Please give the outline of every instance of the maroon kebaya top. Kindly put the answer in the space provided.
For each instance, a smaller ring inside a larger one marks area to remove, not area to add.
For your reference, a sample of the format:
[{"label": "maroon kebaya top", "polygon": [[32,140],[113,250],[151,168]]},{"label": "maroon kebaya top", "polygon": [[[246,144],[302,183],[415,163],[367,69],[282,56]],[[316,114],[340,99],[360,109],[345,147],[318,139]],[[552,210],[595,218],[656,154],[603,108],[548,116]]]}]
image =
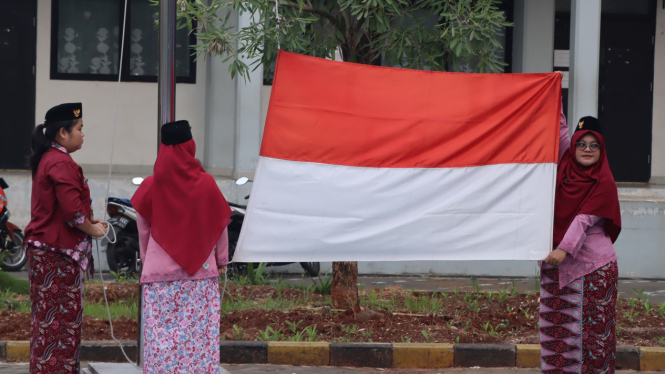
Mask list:
[{"label": "maroon kebaya top", "polygon": [[90,190],[81,168],[71,157],[63,147],[54,142],[54,146],[44,154],[33,178],[31,202],[31,220],[25,231],[26,243],[34,247],[65,253],[79,263],[83,269],[87,271],[88,265],[92,265],[91,256],[91,241],[88,235],[76,227],[91,218],[91,209]]}]

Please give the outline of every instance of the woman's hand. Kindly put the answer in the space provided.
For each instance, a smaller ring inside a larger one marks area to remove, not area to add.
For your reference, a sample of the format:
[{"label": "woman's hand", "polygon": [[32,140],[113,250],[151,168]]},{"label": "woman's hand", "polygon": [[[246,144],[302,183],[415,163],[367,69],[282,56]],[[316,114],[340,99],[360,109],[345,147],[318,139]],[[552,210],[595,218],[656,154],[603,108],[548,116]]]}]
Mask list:
[{"label": "woman's hand", "polygon": [[220,277],[227,273],[227,265],[222,265],[224,266],[219,266],[218,270],[219,274]]},{"label": "woman's hand", "polygon": [[99,238],[104,236],[108,233],[108,229],[106,225],[100,221],[96,222],[97,223],[92,222],[97,229],[98,229],[96,234],[93,234],[94,236]]},{"label": "woman's hand", "polygon": [[544,262],[552,266],[558,267],[562,263],[565,258],[567,254],[567,252],[562,249],[558,248],[557,248],[549,254],[544,260]]},{"label": "woman's hand", "polygon": [[89,220],[87,218],[84,223],[77,226],[80,230],[93,237],[100,238],[107,234],[108,228],[103,222],[95,220],[96,224]]},{"label": "woman's hand", "polygon": [[96,225],[98,223],[102,223],[103,221],[96,219],[90,219],[90,222],[94,225]]}]

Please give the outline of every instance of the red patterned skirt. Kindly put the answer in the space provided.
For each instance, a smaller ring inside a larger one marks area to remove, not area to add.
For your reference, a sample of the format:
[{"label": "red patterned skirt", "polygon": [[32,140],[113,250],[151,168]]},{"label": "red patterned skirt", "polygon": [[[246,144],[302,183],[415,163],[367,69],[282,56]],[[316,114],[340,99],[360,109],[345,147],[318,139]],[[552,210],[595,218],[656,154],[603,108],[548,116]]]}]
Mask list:
[{"label": "red patterned skirt", "polygon": [[591,273],[577,279],[560,290],[559,286],[558,269],[543,263],[541,270],[540,328],[541,354],[541,373],[552,374],[564,374],[568,373],[585,374],[605,373],[610,374],[615,373],[616,349],[616,313],[618,270],[616,262],[611,262]]},{"label": "red patterned skirt", "polygon": [[28,245],[30,292],[32,317],[30,351],[30,374],[45,373],[80,373],[80,346],[83,310],[83,275],[80,266],[72,259],[64,254],[55,252],[42,250]]}]

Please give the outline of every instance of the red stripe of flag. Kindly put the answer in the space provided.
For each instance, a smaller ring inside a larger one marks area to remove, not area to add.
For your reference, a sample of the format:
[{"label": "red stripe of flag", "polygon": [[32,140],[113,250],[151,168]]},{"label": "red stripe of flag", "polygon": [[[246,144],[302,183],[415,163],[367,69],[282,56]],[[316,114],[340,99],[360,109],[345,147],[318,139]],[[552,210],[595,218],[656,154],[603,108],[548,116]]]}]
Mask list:
[{"label": "red stripe of flag", "polygon": [[430,168],[474,166],[509,163],[554,163],[557,159],[561,86],[559,73],[537,74],[478,74],[431,72],[344,63],[280,51],[260,156],[289,160],[352,166],[405,168],[414,167]]}]

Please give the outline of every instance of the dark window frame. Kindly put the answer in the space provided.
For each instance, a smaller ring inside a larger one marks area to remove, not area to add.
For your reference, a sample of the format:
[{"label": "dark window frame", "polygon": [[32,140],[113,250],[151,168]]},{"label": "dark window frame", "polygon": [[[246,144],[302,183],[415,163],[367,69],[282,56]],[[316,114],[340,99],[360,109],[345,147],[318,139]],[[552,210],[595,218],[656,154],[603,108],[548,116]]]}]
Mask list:
[{"label": "dark window frame", "polygon": [[[51,0],[51,30],[50,72],[50,80],[57,80],[82,81],[118,81],[118,74],[62,73],[58,72],[58,39],[59,17],[59,4],[60,0]],[[121,82],[140,82],[155,83],[159,80],[157,76],[139,76],[130,74],[129,65],[131,53],[127,53],[131,44],[130,34],[128,30],[131,24],[131,1],[128,1],[127,8],[127,18],[125,26],[124,39],[124,52],[123,59],[120,63],[122,68]],[[194,50],[190,46],[189,67],[190,74],[186,77],[180,76],[176,76],[176,83],[196,83],[196,55]],[[124,5],[124,0],[116,0],[119,8],[119,14],[118,25],[120,29],[123,25]],[[197,44],[197,39],[194,33],[189,33],[189,46]],[[117,57],[120,61],[120,49]]]}]

